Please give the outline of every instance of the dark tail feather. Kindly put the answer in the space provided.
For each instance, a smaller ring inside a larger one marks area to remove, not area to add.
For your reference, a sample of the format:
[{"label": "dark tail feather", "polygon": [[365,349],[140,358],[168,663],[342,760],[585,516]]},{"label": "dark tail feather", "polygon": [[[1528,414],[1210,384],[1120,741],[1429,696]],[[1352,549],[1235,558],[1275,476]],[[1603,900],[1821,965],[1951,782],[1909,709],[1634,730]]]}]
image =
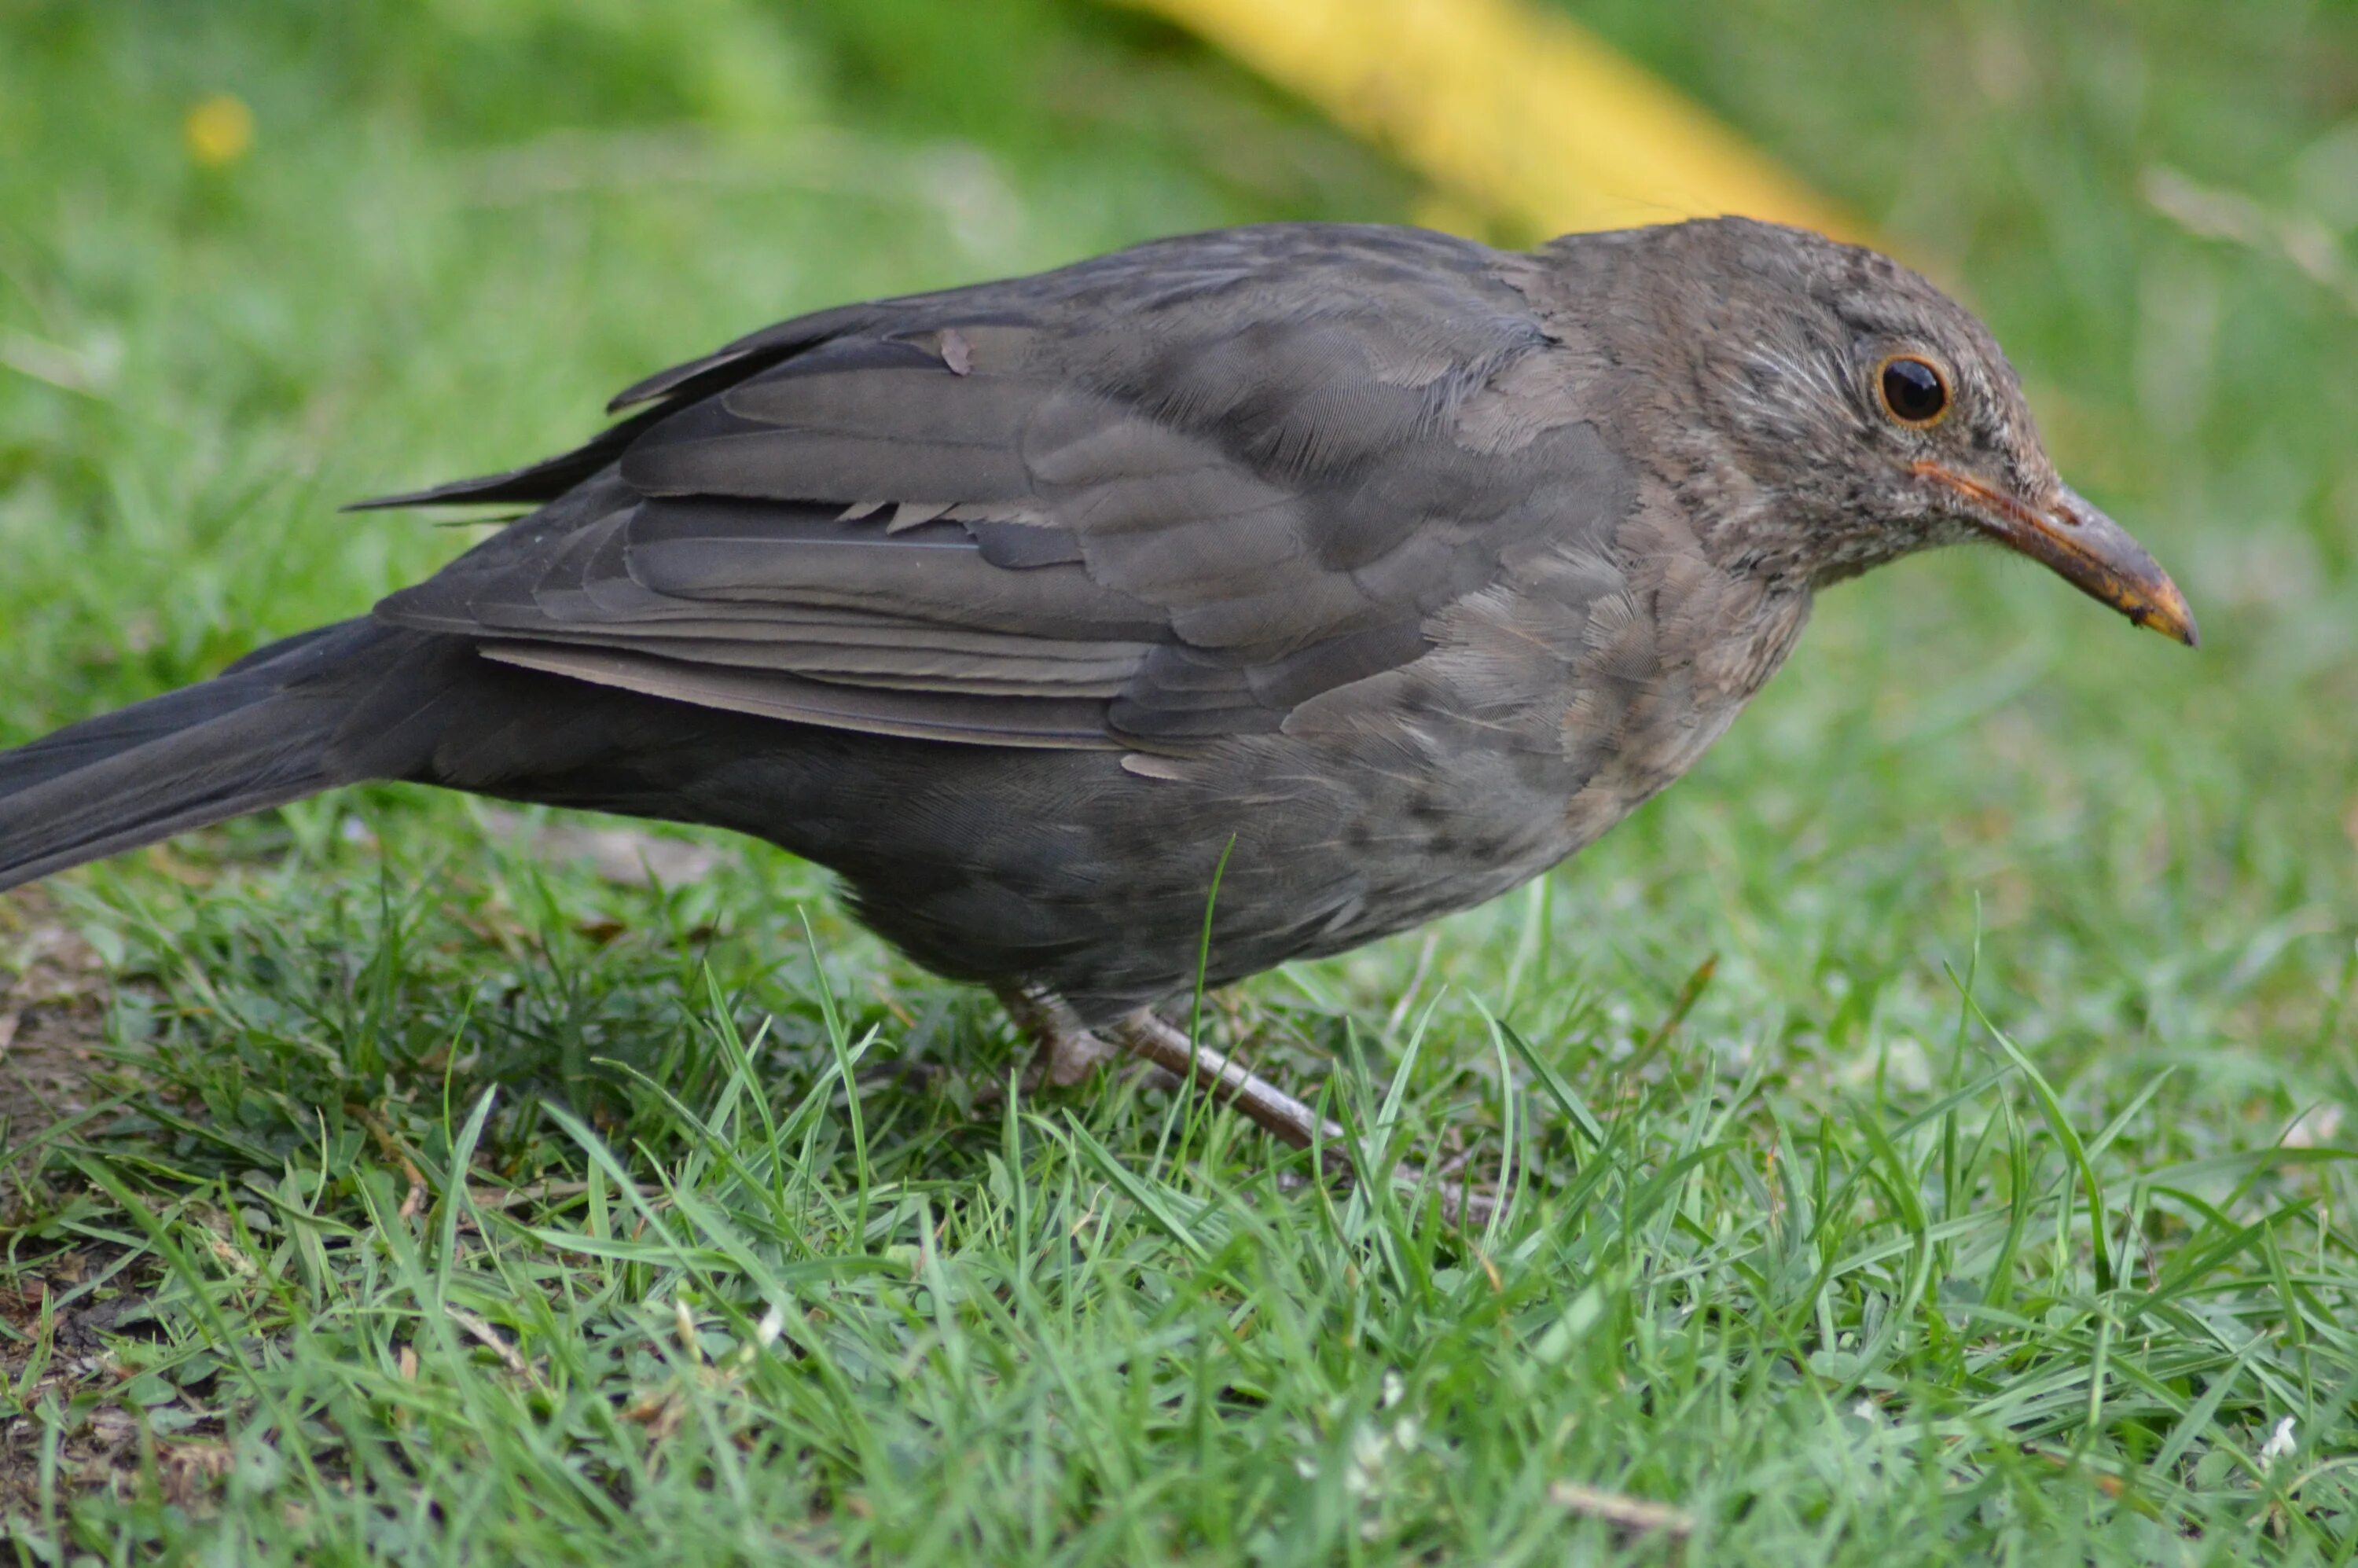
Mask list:
[{"label": "dark tail feather", "polygon": [[332,761],[335,739],[351,715],[352,692],[331,675],[388,635],[388,630],[356,621],[290,640],[243,662],[221,677],[85,721],[0,756],[0,890],[240,815],[294,801],[360,776]]}]

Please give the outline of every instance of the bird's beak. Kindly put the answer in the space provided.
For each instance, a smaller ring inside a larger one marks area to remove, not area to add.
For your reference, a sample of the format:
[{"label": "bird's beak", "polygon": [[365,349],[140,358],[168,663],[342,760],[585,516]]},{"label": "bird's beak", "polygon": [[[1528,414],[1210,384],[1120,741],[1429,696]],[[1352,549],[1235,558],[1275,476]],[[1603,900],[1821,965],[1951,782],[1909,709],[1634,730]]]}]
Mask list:
[{"label": "bird's beak", "polygon": [[1963,500],[1974,520],[2005,545],[2043,564],[2085,593],[2122,612],[2135,624],[2151,628],[2192,647],[2199,646],[2199,629],[2182,594],[2150,555],[2117,524],[2067,487],[2060,487],[2055,502],[2044,508],[2029,505],[1968,476],[1934,462],[1920,460],[1913,469],[1920,477],[1945,486]]}]

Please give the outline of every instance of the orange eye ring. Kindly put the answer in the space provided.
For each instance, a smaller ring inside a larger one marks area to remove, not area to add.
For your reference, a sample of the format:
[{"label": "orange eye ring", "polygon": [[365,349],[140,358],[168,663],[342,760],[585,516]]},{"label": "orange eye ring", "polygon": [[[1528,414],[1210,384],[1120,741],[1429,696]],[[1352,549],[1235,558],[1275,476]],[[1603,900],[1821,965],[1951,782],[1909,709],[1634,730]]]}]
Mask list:
[{"label": "orange eye ring", "polygon": [[1877,367],[1874,384],[1886,413],[1898,424],[1919,430],[1931,429],[1948,415],[1952,402],[1948,376],[1936,362],[1918,354],[1898,353],[1886,357]]}]

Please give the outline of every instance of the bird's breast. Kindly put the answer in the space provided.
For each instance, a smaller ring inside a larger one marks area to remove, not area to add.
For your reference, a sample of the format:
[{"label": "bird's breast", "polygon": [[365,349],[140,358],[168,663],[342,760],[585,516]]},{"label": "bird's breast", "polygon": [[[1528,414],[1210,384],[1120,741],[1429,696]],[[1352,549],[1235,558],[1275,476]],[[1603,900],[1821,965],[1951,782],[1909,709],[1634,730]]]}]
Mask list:
[{"label": "bird's breast", "polygon": [[1807,590],[1776,591],[1691,553],[1634,561],[1629,589],[1600,611],[1597,644],[1573,661],[1561,721],[1563,744],[1582,784],[1565,805],[1565,827],[1573,849],[1584,847],[1694,765],[1789,654],[1810,611]]},{"label": "bird's breast", "polygon": [[1403,712],[1414,714],[1420,733],[1443,739],[1422,749],[1435,774],[1448,776],[1467,794],[1487,788],[1489,797],[1466,808],[1487,816],[1501,810],[1549,827],[1529,849],[1547,864],[1586,845],[1695,763],[1789,654],[1810,610],[1806,590],[1779,590],[1712,561],[1674,511],[1646,507],[1608,535],[1561,538],[1435,619],[1435,651],[1403,676]]}]

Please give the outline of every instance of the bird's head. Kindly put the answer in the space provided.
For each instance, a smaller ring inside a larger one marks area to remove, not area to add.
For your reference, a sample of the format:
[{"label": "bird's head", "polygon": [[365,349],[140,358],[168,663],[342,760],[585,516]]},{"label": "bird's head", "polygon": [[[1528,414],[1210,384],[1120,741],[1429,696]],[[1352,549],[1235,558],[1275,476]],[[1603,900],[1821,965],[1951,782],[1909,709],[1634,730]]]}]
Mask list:
[{"label": "bird's head", "polygon": [[2033,558],[2136,622],[2195,645],[2196,622],[2176,587],[2143,546],[2062,481],[2042,446],[2015,372],[1984,324],[1920,276],[1877,253],[1778,225],[1725,218],[1649,231],[1621,258],[1639,265],[1622,275],[1645,294],[1656,327],[1681,343],[1672,360],[1692,381],[1677,394],[1701,405],[1704,421],[1741,475],[1715,546],[1823,586],[1923,547],[1990,539]]}]

